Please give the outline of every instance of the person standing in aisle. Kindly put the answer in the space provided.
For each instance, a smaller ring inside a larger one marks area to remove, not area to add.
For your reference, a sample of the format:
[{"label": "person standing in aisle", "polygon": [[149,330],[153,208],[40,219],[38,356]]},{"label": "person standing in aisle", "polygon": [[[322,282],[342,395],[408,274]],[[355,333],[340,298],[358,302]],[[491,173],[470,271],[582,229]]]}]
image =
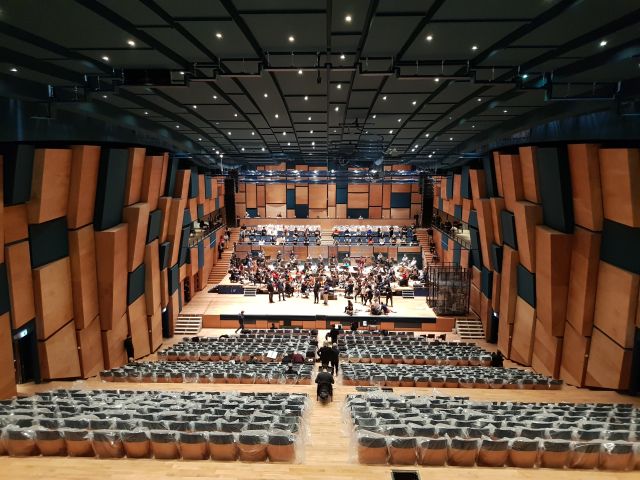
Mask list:
[{"label": "person standing in aisle", "polygon": [[242,331],[244,328],[245,319],[244,314],[244,310],[242,310],[238,316],[239,326],[235,331],[234,333],[238,334],[238,331]]},{"label": "person standing in aisle", "polygon": [[318,304],[319,302],[319,297],[320,287],[321,289],[320,283],[318,279],[316,279],[314,285],[313,289],[314,293],[314,304]]}]

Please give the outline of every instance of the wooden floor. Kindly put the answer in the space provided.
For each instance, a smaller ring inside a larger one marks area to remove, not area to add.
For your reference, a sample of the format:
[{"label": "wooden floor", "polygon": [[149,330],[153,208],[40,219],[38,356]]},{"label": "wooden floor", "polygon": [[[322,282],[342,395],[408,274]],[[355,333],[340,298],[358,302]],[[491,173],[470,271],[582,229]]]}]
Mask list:
[{"label": "wooden floor", "polygon": [[[324,407],[313,401],[308,417],[310,434],[302,462],[298,464],[241,463],[237,462],[141,460],[117,459],[112,460],[57,458],[16,458],[0,457],[0,479],[70,479],[111,478],[120,480],[135,479],[171,479],[212,478],[224,480],[300,480],[366,480],[389,479],[391,469],[418,470],[422,479],[474,479],[478,480],[513,479],[640,479],[640,472],[623,473],[538,469],[522,469],[459,468],[455,467],[435,468],[376,466],[364,466],[355,463],[342,412],[345,395],[355,392],[355,387],[335,386],[334,402]],[[442,394],[463,395],[479,400],[599,402],[625,402],[640,405],[640,399],[620,395],[613,392],[592,391],[566,387],[558,391],[441,389]],[[19,387],[20,395],[58,388],[95,389],[100,388],[207,391],[262,391],[305,392],[314,398],[315,386],[270,385],[133,384],[104,383],[92,379],[78,382],[55,382],[39,385],[23,385]],[[396,388],[395,393],[433,394],[433,389]],[[204,330],[202,334],[221,334],[230,332],[222,330]]]}]

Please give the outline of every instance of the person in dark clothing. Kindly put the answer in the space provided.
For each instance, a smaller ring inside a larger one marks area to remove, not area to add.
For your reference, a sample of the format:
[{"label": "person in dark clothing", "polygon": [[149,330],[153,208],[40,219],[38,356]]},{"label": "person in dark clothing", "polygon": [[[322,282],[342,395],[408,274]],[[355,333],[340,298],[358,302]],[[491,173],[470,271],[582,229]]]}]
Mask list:
[{"label": "person in dark clothing", "polygon": [[339,363],[339,353],[340,355],[338,344],[334,343],[331,348],[332,352],[332,362],[331,360],[333,370],[335,375],[338,375]]},{"label": "person in dark clothing", "polygon": [[385,289],[385,304],[388,305],[390,301],[392,308],[393,306],[393,292],[391,287],[388,283]]},{"label": "person in dark clothing", "polygon": [[279,280],[277,285],[277,289],[279,301],[286,301],[285,294],[284,285],[282,281],[280,280]]},{"label": "person in dark clothing", "polygon": [[321,288],[319,280],[314,283],[314,289],[313,287],[314,295],[314,304],[318,304],[319,302],[319,293]]},{"label": "person in dark clothing", "polygon": [[304,357],[301,353],[297,352],[295,352],[292,357],[292,363],[297,364],[302,364],[305,362],[305,358]]},{"label": "person in dark clothing", "polygon": [[[348,315],[352,316],[354,312],[354,308],[353,304],[351,300],[348,300],[348,303],[346,307],[345,308],[344,313],[346,313]],[[353,329],[352,327],[352,331],[354,331]],[[353,322],[352,325],[353,327]]]},{"label": "person in dark clothing", "polygon": [[220,259],[222,258],[222,254],[225,248],[224,245],[224,241],[220,241],[219,245],[218,246],[218,259]]},{"label": "person in dark clothing", "polygon": [[493,367],[497,367],[502,368],[504,365],[504,357],[501,351],[499,350],[496,352],[491,354],[491,366]]},{"label": "person in dark clothing", "polygon": [[244,310],[240,312],[240,313],[238,316],[239,326],[235,331],[234,333],[238,333],[236,332],[241,331],[244,329],[245,316],[244,318]]},{"label": "person in dark clothing", "polygon": [[356,332],[358,330],[359,326],[359,322],[356,320],[351,323],[350,328],[352,332]]},{"label": "person in dark clothing", "polygon": [[334,379],[330,372],[328,372],[325,368],[321,367],[316,377],[315,382],[317,385],[317,399],[326,402],[331,396],[332,398],[333,390]]},{"label": "person in dark clothing", "polygon": [[334,325],[330,331],[326,334],[325,339],[331,338],[332,343],[337,343],[338,337],[340,336],[341,332],[337,327],[337,325]]},{"label": "person in dark clothing", "polygon": [[125,339],[124,342],[124,347],[127,354],[128,361],[130,362],[134,360],[134,348],[132,338],[129,334]]},{"label": "person in dark clothing", "polygon": [[324,344],[317,352],[320,361],[323,368],[328,368],[329,364],[333,358],[333,352],[331,347],[331,343],[329,341],[325,341]]},{"label": "person in dark clothing", "polygon": [[[276,330],[276,326],[275,323],[272,323],[270,329],[271,331],[275,331]],[[271,303],[273,303],[272,301]]]},{"label": "person in dark clothing", "polygon": [[293,358],[294,352],[288,352],[282,359],[282,364],[289,364],[293,363]]},{"label": "person in dark clothing", "polygon": [[273,283],[270,280],[267,284],[267,289],[269,297],[269,303],[275,303],[273,299],[274,289]]}]

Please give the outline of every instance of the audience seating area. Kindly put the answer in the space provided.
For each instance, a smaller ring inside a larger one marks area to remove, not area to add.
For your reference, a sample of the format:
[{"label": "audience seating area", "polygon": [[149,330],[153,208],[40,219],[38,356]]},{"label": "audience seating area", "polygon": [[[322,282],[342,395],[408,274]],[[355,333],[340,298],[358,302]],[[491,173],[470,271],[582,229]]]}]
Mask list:
[{"label": "audience seating area", "polygon": [[339,340],[340,349],[351,363],[415,364],[422,365],[482,365],[489,366],[491,359],[490,353],[482,348],[472,343],[431,341],[424,336],[402,335],[389,335],[361,333],[343,335]]},{"label": "audience seating area", "polygon": [[295,462],[304,428],[304,416],[308,403],[307,395],[280,393],[188,392],[104,390],[85,391],[59,390],[0,403],[0,455],[21,456],[60,456],[114,458],[145,458],[202,460]]},{"label": "audience seating area", "polygon": [[255,361],[281,361],[286,354],[293,352],[299,352],[308,359],[313,360],[317,343],[317,336],[300,333],[282,333],[278,332],[272,335],[268,333],[264,334],[243,334],[238,336],[220,337],[196,337],[198,341],[191,339],[180,342],[170,347],[158,351],[158,359],[162,361],[229,361],[248,362],[253,355]]},{"label": "audience seating area", "polygon": [[284,245],[320,245],[321,241],[321,231],[319,225],[313,225],[305,226],[307,230],[299,225],[259,225],[255,227],[249,227],[243,231],[241,229],[240,242],[243,243],[269,245],[283,244]]},{"label": "audience seating area", "polygon": [[101,372],[100,376],[103,381],[112,382],[176,383],[217,383],[240,384],[273,384],[310,385],[313,366],[308,364],[300,365],[292,365],[290,370],[288,365],[272,363],[264,364],[245,364],[226,362],[169,362],[159,361],[157,362],[138,362],[129,364],[124,367]]},{"label": "audience seating area", "polygon": [[626,404],[596,404],[492,402],[474,402],[464,397],[420,396],[404,396],[374,392],[369,394],[348,395],[345,407],[346,413],[354,427],[358,461],[367,464],[385,464],[437,466],[473,466],[534,468],[532,467],[619,470],[640,469],[640,430],[637,426],[640,419],[640,410]]},{"label": "audience seating area", "polygon": [[336,244],[356,244],[393,245],[418,245],[419,241],[415,236],[413,228],[409,227],[393,226],[355,226],[334,226],[332,235],[333,239]]},{"label": "audience seating area", "polygon": [[343,385],[354,386],[369,386],[437,388],[533,389],[542,390],[561,388],[562,381],[554,379],[528,371],[514,368],[501,368],[474,366],[403,365],[356,364],[342,364],[342,379]]}]

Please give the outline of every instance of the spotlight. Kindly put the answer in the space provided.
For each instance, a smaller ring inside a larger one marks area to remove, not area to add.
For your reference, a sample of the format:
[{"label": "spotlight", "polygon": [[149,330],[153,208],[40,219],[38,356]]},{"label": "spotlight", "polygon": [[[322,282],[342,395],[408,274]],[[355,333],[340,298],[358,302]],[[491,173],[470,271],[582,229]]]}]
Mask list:
[{"label": "spotlight", "polygon": [[606,41],[608,40],[602,40],[599,45],[601,46],[599,47],[603,47],[606,46],[608,42]]},{"label": "spotlight", "polygon": [[478,46],[477,45],[473,45],[471,48],[472,51],[476,51],[478,48]]},{"label": "spotlight", "polygon": [[221,39],[223,38],[223,34],[220,32],[218,32],[215,34],[216,38]]},{"label": "spotlight", "polygon": [[428,36],[427,34],[426,40],[430,42],[433,40],[433,37],[430,33]]},{"label": "spotlight", "polygon": [[127,43],[130,47],[135,47],[135,42],[132,40],[128,40]]},{"label": "spotlight", "polygon": [[337,112],[339,111],[339,106],[337,106],[333,109]]},{"label": "spotlight", "polygon": [[289,36],[288,39],[289,42],[291,43],[295,42],[295,37],[293,36]]},{"label": "spotlight", "polygon": [[351,15],[346,15],[345,18],[345,22],[350,23],[352,22],[352,18]]},{"label": "spotlight", "polygon": [[303,70],[301,69],[298,70],[298,75],[302,75],[303,74]]},{"label": "spotlight", "polygon": [[340,59],[343,60],[345,60],[346,57],[344,53],[340,55]]},{"label": "spotlight", "polygon": [[306,101],[308,101],[308,97],[309,98],[306,94],[304,97],[305,102]]},{"label": "spotlight", "polygon": [[109,57],[107,56],[103,56],[101,57],[103,61],[107,62],[109,61]]}]

